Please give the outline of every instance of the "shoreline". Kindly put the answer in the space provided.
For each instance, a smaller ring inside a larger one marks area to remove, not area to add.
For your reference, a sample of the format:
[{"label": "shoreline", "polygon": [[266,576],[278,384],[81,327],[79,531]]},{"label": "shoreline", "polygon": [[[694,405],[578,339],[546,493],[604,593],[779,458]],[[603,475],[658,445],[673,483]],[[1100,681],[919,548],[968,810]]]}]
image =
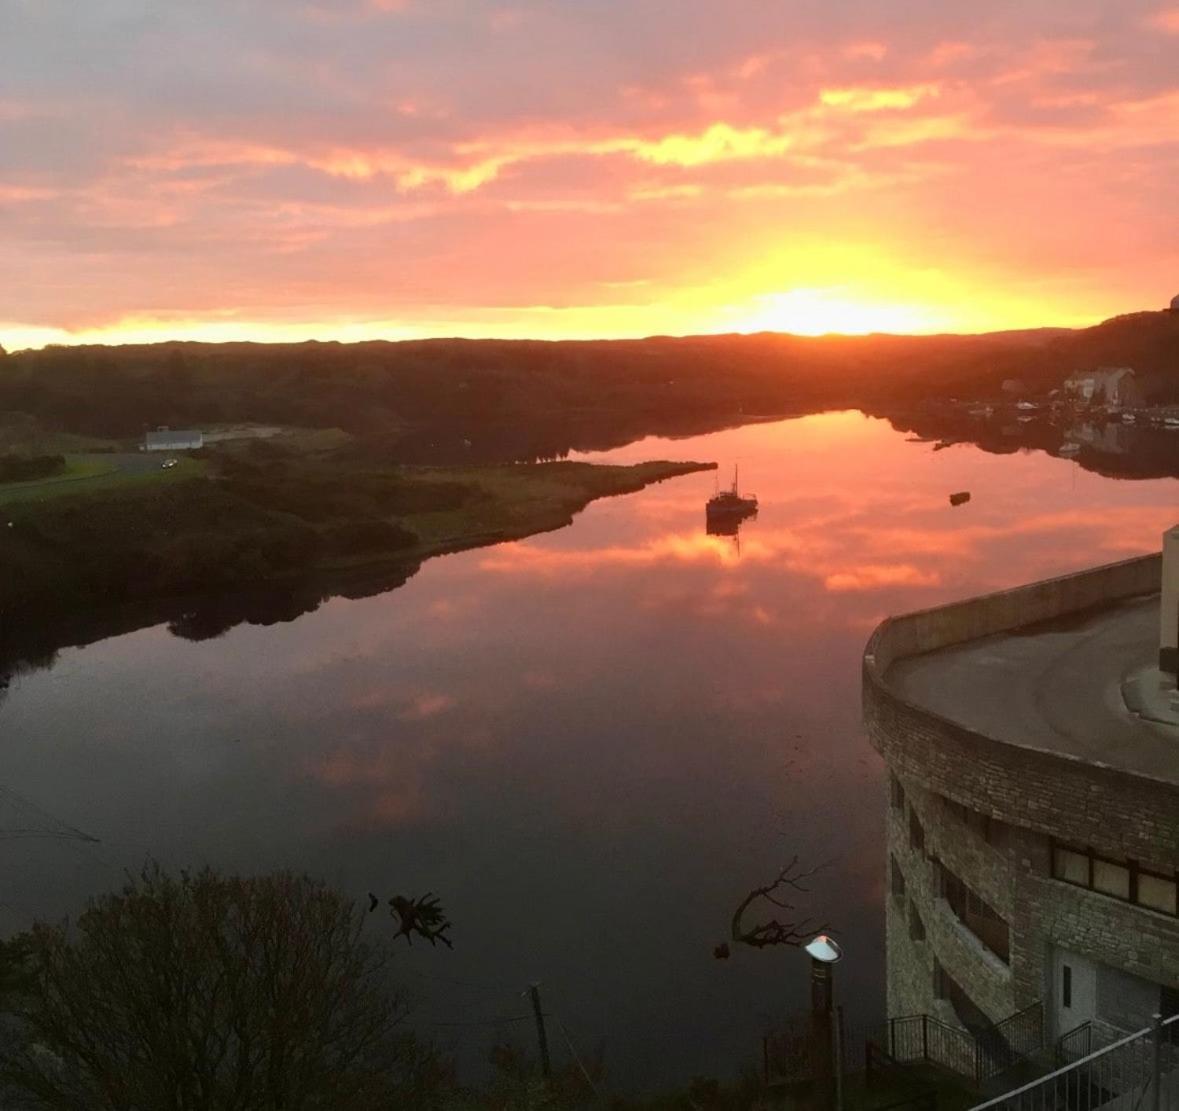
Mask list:
[{"label": "shoreline", "polygon": [[[483,529],[434,538],[403,550],[366,554],[350,560],[321,561],[246,583],[229,584],[203,591],[134,596],[115,602],[76,606],[69,603],[60,611],[36,605],[0,610],[0,697],[9,676],[50,664],[56,653],[165,623],[173,627],[172,634],[190,639],[210,639],[242,623],[266,625],[294,620],[336,597],[361,598],[387,592],[405,584],[429,559],[525,539],[570,526],[581,512],[597,500],[635,493],[669,479],[716,469],[716,463],[654,461],[627,467],[575,463],[525,464],[521,467],[585,467],[600,475],[608,471],[614,481],[609,489],[573,489],[561,505],[536,507],[532,516],[494,529]],[[421,468],[438,474],[447,468]]]}]

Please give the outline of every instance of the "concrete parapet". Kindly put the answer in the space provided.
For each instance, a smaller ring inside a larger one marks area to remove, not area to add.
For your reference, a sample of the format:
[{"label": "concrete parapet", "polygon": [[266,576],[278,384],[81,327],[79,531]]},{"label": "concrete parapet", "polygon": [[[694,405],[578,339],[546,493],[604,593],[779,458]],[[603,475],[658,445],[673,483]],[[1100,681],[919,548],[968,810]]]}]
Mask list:
[{"label": "concrete parapet", "polygon": [[886,619],[874,632],[867,645],[864,659],[865,671],[881,677],[895,660],[1076,613],[1116,601],[1159,591],[1162,571],[1162,555],[1156,553],[949,604]]},{"label": "concrete parapet", "polygon": [[889,665],[903,658],[1158,591],[1161,572],[1161,555],[1155,554],[883,621],[869,640],[863,660],[863,711],[870,740],[897,773],[983,814],[1074,843],[1104,846],[1132,858],[1159,859],[1160,846],[1167,846],[1167,862],[1179,867],[1179,790],[1174,783],[1069,756],[1003,741],[967,728],[909,700],[887,682]]}]

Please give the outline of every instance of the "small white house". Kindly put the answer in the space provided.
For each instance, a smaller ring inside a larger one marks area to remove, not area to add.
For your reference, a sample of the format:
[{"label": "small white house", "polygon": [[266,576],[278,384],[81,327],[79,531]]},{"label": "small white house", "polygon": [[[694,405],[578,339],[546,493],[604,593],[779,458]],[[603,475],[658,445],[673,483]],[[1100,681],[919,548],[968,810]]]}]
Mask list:
[{"label": "small white house", "polygon": [[1133,369],[1128,367],[1100,368],[1091,372],[1075,373],[1063,383],[1064,393],[1076,400],[1087,402],[1096,400],[1100,403],[1116,407],[1139,405],[1140,396]]},{"label": "small white house", "polygon": [[146,433],[142,450],[151,451],[179,451],[199,449],[203,447],[204,440],[203,433],[198,430],[174,430],[166,427],[162,427],[155,431]]}]

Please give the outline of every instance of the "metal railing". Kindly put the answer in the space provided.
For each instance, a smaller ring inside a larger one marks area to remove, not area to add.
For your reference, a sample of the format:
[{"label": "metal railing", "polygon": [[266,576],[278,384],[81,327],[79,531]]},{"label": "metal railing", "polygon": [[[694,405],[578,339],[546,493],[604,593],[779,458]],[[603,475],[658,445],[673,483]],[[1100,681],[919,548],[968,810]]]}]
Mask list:
[{"label": "metal railing", "polygon": [[892,1019],[881,1029],[879,1045],[891,1056],[901,1063],[933,1063],[968,1078],[978,1085],[992,1079],[1030,1057],[1043,1047],[1043,1009],[1039,1002],[990,1027],[976,1032],[948,1024],[931,1015],[906,1016]]},{"label": "metal railing", "polygon": [[1027,1085],[977,1105],[971,1111],[1096,1111],[1099,1107],[1111,1111],[1179,1111],[1179,1019],[1179,1015],[1164,1020],[1157,1015],[1152,1025],[1085,1056]]},{"label": "metal railing", "polygon": [[1037,1002],[976,1035],[977,1055],[975,1069],[975,1081],[979,1084],[998,1076],[1040,1050],[1044,1044],[1043,1005]]},{"label": "metal railing", "polygon": [[1059,1037],[1055,1047],[1055,1066],[1059,1068],[1069,1065],[1093,1053],[1093,1026],[1091,1021],[1086,1021]]},{"label": "metal railing", "polygon": [[766,1082],[786,1082],[814,1077],[825,1069],[837,1068],[843,1076],[870,1069],[873,1060],[884,1057],[898,1065],[934,1064],[982,1085],[1035,1054],[1043,1047],[1043,1004],[1038,1002],[995,1025],[976,1031],[953,1025],[927,1014],[902,1016],[867,1025],[843,1026],[841,1014],[838,1018],[838,1049],[833,1053],[809,1016],[801,1016],[763,1039],[763,1069]]}]

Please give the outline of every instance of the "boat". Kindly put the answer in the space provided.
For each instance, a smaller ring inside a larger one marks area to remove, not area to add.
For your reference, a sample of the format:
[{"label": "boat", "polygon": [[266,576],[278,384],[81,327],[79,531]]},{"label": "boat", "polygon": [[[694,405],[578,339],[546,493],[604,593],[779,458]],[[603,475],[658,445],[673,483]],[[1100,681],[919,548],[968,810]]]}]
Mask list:
[{"label": "boat", "polygon": [[732,487],[727,490],[719,490],[706,502],[706,516],[709,522],[721,520],[739,520],[757,513],[758,509],[758,501],[755,495],[743,495],[739,492],[738,471],[735,466]]},{"label": "boat", "polygon": [[949,494],[949,502],[952,507],[956,507],[969,501],[971,497],[970,491],[960,491]]},{"label": "boat", "polygon": [[1058,449],[1058,456],[1074,456],[1080,453],[1082,449],[1082,445],[1078,443],[1070,441],[1065,441]]}]

